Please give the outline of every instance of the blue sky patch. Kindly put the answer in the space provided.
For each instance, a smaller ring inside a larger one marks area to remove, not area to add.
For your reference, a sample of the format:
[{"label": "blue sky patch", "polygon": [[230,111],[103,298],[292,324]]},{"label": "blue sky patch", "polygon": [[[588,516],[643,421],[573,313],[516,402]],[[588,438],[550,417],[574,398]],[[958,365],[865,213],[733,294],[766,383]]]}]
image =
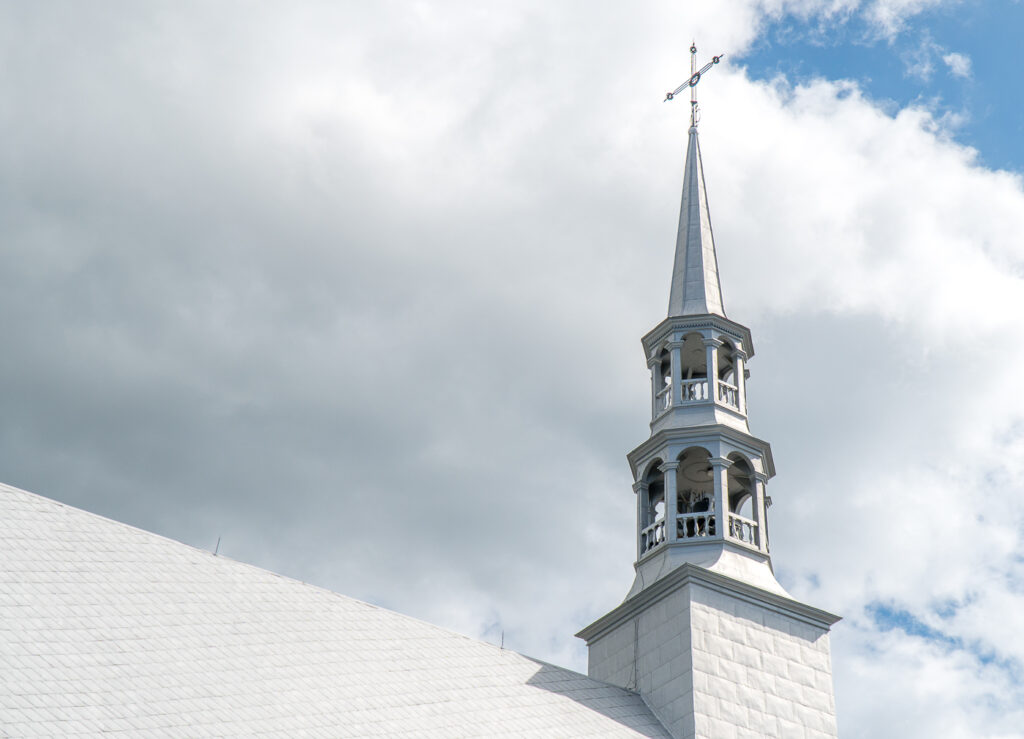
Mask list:
[{"label": "blue sky patch", "polygon": [[978,149],[980,164],[1024,173],[1024,76],[1020,69],[1020,40],[1024,35],[1024,3],[1008,0],[982,3],[964,3],[932,9],[911,19],[906,28],[890,40],[883,37],[860,15],[823,24],[819,19],[801,20],[790,15],[768,23],[749,52],[731,60],[746,66],[752,79],[767,80],[782,74],[795,84],[819,77],[854,80],[869,98],[880,102],[891,101],[897,106],[918,105],[929,109],[951,129],[955,140]]},{"label": "blue sky patch", "polygon": [[934,642],[943,643],[952,648],[963,648],[960,640],[949,636],[925,623],[909,612],[889,604],[875,602],[868,604],[865,610],[880,630],[885,631],[900,629],[909,635],[918,636]]}]

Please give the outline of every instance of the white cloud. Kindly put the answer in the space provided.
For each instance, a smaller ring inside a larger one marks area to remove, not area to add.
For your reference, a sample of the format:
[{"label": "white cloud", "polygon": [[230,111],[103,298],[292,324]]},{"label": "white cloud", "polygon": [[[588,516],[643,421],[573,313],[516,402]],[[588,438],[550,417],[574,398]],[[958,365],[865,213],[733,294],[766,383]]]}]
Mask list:
[{"label": "white cloud", "polygon": [[884,35],[893,38],[900,32],[906,28],[909,20],[924,11],[944,4],[949,5],[953,4],[956,0],[874,0],[866,6],[866,15]]},{"label": "white cloud", "polygon": [[951,74],[956,77],[967,78],[971,77],[971,61],[970,57],[964,54],[956,52],[950,52],[943,55],[942,59],[949,69]]},{"label": "white cloud", "polygon": [[901,56],[903,61],[906,75],[924,82],[930,81],[935,71],[935,57],[943,52],[942,48],[933,41],[930,37],[926,36],[919,45],[903,52]]},{"label": "white cloud", "polygon": [[[154,18],[142,7],[71,17],[66,27],[28,13],[3,49],[2,159],[0,310],[9,318],[0,381],[7,390],[0,457],[7,481],[202,545],[222,534],[229,554],[491,638],[540,657],[582,665],[570,633],[623,597],[631,574],[633,508],[623,453],[646,437],[647,379],[637,339],[665,313],[687,110],[660,100],[687,70],[690,38],[708,55],[749,45],[765,12],[849,13],[848,3],[757,5],[736,0],[683,9],[672,3],[492,6],[422,3],[399,15],[382,6],[303,5],[302,12],[217,6]],[[729,314],[755,331],[750,398],[753,430],[773,442],[780,473],[771,485],[776,568],[800,596],[846,615],[834,639],[841,726],[853,736],[997,735],[1016,714],[985,696],[1016,694],[1003,664],[1024,658],[1012,628],[985,629],[986,620],[1019,604],[1023,403],[1014,391],[1023,357],[1024,196],[1018,176],[986,170],[924,109],[883,113],[849,84],[756,85],[730,67],[727,58],[702,85],[704,156]],[[949,643],[901,636],[870,618],[873,602],[890,603],[948,636]],[[893,29],[925,3],[868,5]],[[973,648],[992,650],[999,659],[980,663]]]},{"label": "white cloud", "polygon": [[917,45],[902,52],[901,56],[907,76],[914,77],[923,82],[927,82],[931,80],[935,72],[937,63],[940,59],[946,66],[952,76],[965,79],[971,76],[971,58],[959,52],[950,52],[944,47],[935,42],[929,34],[925,32]]}]

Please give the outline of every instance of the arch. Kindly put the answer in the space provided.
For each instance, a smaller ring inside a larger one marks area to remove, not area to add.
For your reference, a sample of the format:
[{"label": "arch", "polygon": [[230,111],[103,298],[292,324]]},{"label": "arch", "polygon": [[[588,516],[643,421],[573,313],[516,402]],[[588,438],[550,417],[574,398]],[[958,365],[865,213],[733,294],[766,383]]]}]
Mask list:
[{"label": "arch", "polygon": [[641,478],[646,484],[646,492],[640,504],[640,519],[638,523],[641,531],[664,517],[665,509],[664,473],[662,467],[664,460],[656,456],[648,465]]},{"label": "arch", "polygon": [[661,470],[660,469],[666,460],[662,454],[657,454],[650,460],[649,460],[639,476],[638,481],[649,482],[649,477],[658,467],[657,471],[660,475]]},{"label": "arch", "polygon": [[730,512],[752,519],[753,496],[755,491],[754,467],[750,460],[738,452],[733,452],[726,457],[733,463],[728,469],[727,475],[728,489],[728,504]]},{"label": "arch", "polygon": [[662,382],[662,384],[666,385],[671,383],[671,352],[667,344],[663,344],[655,351],[655,360],[657,364]]},{"label": "arch", "polygon": [[698,332],[690,332],[682,337],[680,352],[680,376],[683,381],[707,377],[707,354],[704,342],[704,336]]},{"label": "arch", "polygon": [[733,340],[726,336],[720,336],[719,338],[722,343],[717,349],[718,380],[736,385],[735,368],[735,355],[736,349]]},{"label": "arch", "polygon": [[669,409],[673,405],[671,358],[671,352],[664,343],[654,351],[650,363],[650,367],[652,375],[652,417],[655,418],[663,412]]},{"label": "arch", "polygon": [[713,468],[710,463],[711,451],[702,446],[691,446],[681,452],[677,457],[679,464],[677,476],[677,539],[684,540],[713,536],[716,530],[715,513]]},{"label": "arch", "polygon": [[714,484],[711,465],[709,461],[712,456],[710,450],[702,446],[691,446],[681,452],[676,458],[679,463],[677,478],[677,492],[678,514],[710,511],[714,504]]}]

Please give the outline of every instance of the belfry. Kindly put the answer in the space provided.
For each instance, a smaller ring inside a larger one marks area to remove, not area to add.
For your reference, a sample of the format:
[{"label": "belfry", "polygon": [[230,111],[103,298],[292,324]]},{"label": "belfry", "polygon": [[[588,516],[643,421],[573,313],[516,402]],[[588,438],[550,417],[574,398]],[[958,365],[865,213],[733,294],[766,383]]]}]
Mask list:
[{"label": "belfry", "polygon": [[[693,94],[678,227],[667,317],[641,340],[651,375],[651,436],[628,455],[636,501],[636,577],[623,604],[577,634],[588,643],[590,676],[639,692],[674,737],[836,737],[836,728],[828,631],[839,617],[792,599],[775,578],[770,558],[767,483],[776,474],[770,445],[750,433],[747,415],[747,362],[755,355],[750,330],[726,316],[697,130],[697,105]],[[666,99],[695,84],[719,57],[699,71],[693,63],[690,79]]]}]

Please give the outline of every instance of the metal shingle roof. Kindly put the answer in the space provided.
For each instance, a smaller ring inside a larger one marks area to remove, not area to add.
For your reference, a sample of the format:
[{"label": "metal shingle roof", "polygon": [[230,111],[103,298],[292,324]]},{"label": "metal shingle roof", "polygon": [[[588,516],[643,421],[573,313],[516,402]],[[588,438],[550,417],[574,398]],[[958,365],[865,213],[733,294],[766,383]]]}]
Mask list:
[{"label": "metal shingle roof", "polygon": [[669,737],[639,695],[374,606],[163,538],[11,487],[0,485],[0,735],[10,737],[116,735],[138,736],[441,737]]},{"label": "metal shingle roof", "polygon": [[705,314],[725,315],[716,254],[698,138],[696,126],[690,126],[685,163],[684,179],[668,312],[668,317]]}]

